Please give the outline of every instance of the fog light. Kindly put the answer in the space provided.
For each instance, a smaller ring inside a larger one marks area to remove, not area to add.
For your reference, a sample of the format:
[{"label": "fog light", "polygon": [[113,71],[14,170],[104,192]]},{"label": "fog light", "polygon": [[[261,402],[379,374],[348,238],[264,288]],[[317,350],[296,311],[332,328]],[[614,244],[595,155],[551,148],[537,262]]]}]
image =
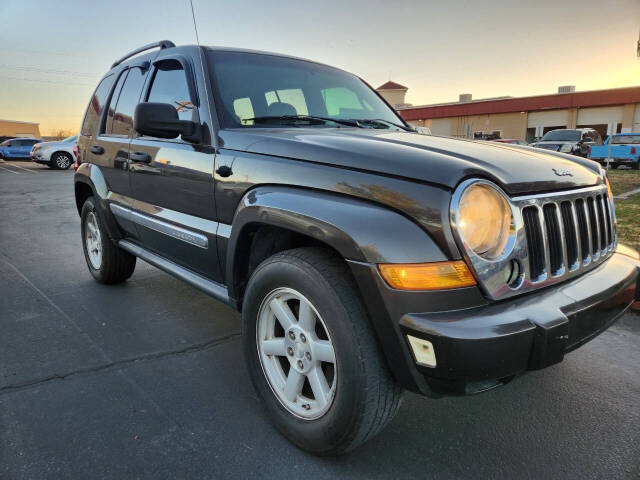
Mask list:
[{"label": "fog light", "polygon": [[410,344],[416,361],[419,364],[430,367],[436,367],[436,358],[434,349],[432,344],[430,341],[422,339],[410,335],[406,335]]}]

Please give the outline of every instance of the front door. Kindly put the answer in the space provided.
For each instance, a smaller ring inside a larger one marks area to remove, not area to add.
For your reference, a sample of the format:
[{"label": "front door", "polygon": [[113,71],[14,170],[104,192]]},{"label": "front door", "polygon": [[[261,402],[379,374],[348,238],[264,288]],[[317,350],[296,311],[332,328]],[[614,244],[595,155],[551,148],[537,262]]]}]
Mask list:
[{"label": "front door", "polygon": [[[170,140],[139,136],[132,139],[129,154],[132,193],[135,199],[135,216],[144,246],[175,262],[217,281],[221,279],[216,246],[217,225],[215,208],[213,176],[215,152],[212,147],[190,143],[179,138]],[[181,120],[200,121],[198,106],[187,83],[195,80],[190,76],[191,70],[185,71],[184,64],[174,59],[167,59],[155,64],[144,101],[173,104]]]}]

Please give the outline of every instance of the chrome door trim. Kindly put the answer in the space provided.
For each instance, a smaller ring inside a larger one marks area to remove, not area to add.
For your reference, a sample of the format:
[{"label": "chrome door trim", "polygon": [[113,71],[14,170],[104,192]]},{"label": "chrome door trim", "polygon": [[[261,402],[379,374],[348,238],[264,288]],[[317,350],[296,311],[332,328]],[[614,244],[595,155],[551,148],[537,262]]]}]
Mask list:
[{"label": "chrome door trim", "polygon": [[116,216],[130,221],[158,232],[204,249],[208,249],[208,239],[205,235],[171,224],[150,216],[142,214],[125,207],[112,203],[110,206],[111,212]]}]

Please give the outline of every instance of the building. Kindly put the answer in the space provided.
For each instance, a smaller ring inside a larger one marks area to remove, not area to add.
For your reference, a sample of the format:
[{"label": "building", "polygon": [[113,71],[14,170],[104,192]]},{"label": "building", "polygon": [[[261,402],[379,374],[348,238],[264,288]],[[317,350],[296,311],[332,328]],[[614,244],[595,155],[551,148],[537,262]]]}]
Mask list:
[{"label": "building", "polygon": [[[471,94],[462,94],[457,102],[417,106],[404,106],[396,107],[403,118],[413,125],[428,127],[434,135],[441,135],[470,138],[483,134],[497,133],[502,138],[513,138],[530,142],[544,135],[547,131],[559,128],[571,128],[590,127],[599,131],[602,136],[617,132],[640,132],[640,87],[621,88],[592,91],[576,92],[574,86],[563,86],[554,94],[525,97],[503,97],[473,100]],[[385,96],[385,91],[380,91],[381,95]]]},{"label": "building", "polygon": [[392,81],[389,81],[375,89],[392,107],[399,109],[412,106],[410,104],[405,103],[405,96],[408,88]]},{"label": "building", "polygon": [[40,138],[39,123],[6,120],[0,119],[0,139],[5,139],[10,138],[21,137]]}]

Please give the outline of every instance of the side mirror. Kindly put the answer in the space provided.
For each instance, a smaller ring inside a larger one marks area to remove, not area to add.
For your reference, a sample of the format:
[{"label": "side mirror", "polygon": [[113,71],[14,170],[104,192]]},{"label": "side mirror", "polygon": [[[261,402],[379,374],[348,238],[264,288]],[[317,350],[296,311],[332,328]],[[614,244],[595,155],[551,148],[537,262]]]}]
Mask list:
[{"label": "side mirror", "polygon": [[180,120],[175,107],[170,104],[147,102],[137,104],[134,113],[133,124],[136,131],[143,135],[147,135],[159,138],[174,139],[180,134],[184,140],[191,142],[196,142],[200,141],[201,126],[192,121],[184,120]]}]

